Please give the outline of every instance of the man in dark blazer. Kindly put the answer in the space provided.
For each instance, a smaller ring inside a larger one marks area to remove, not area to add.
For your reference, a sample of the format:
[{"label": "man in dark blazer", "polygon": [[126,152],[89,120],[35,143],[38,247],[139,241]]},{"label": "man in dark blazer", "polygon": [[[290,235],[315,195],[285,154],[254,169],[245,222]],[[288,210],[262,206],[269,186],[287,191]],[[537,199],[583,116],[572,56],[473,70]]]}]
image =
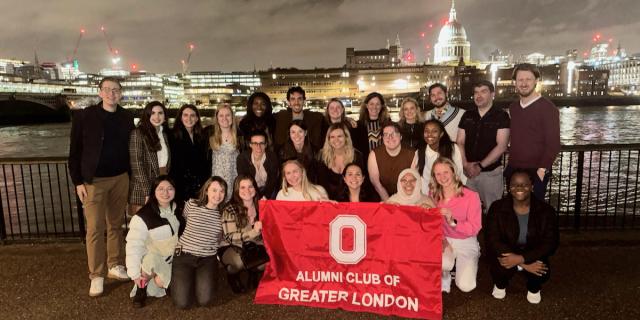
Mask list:
[{"label": "man in dark blazer", "polygon": [[[105,272],[108,277],[120,280],[129,280],[124,265],[124,239],[122,227],[125,221],[125,210],[127,203],[129,184],[129,136],[134,127],[132,114],[118,105],[122,96],[122,88],[117,78],[105,77],[99,83],[99,95],[103,100],[98,104],[74,113],[72,121],[69,158],[68,163],[71,177],[79,199],[82,202],[87,223],[86,232],[86,244],[90,283],[89,296],[98,296],[102,294]],[[107,233],[106,249],[107,257],[105,262],[105,229]]]},{"label": "man in dark blazer", "polygon": [[321,135],[321,129],[323,121],[323,117],[321,113],[315,112],[308,110],[304,110],[304,106],[306,98],[305,91],[299,86],[290,87],[287,93],[287,102],[289,107],[285,110],[281,110],[275,115],[276,123],[274,138],[275,150],[278,151],[286,142],[289,136],[289,125],[294,120],[302,120],[308,128],[306,139],[308,138],[313,150],[321,150],[325,139]]}]

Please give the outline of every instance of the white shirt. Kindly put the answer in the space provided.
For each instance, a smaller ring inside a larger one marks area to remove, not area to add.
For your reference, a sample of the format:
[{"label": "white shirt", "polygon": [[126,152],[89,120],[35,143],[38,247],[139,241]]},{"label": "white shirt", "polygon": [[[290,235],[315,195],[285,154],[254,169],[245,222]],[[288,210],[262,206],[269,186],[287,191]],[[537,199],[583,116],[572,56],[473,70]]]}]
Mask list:
[{"label": "white shirt", "polygon": [[164,127],[160,126],[158,132],[161,148],[157,153],[158,163],[159,167],[166,167],[168,163],[169,157],[167,145],[163,135],[163,128]]},{"label": "white shirt", "polygon": [[[428,195],[429,193],[429,183],[431,180],[431,170],[433,165],[435,161],[439,156],[438,152],[433,150],[427,145],[425,152],[425,165],[422,174],[422,188],[421,190],[423,194]],[[454,148],[452,154],[453,161],[456,166],[456,172],[463,184],[466,184],[467,178],[464,174],[461,156],[461,152],[458,146],[454,144]]]}]

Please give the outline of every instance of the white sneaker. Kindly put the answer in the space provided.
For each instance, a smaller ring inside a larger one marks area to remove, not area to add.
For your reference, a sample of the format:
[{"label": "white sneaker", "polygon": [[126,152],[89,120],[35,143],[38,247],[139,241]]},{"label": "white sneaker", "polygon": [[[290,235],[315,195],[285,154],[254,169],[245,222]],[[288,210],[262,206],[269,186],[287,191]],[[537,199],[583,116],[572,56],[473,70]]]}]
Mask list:
[{"label": "white sneaker", "polygon": [[441,291],[443,292],[450,293],[451,282],[452,282],[450,273],[448,272],[442,272],[441,285]]},{"label": "white sneaker", "polygon": [[500,289],[496,286],[494,285],[492,293],[492,296],[497,299],[504,299],[506,296],[506,288],[504,289]]},{"label": "white sneaker", "polygon": [[533,304],[537,304],[541,302],[541,291],[536,292],[538,293],[533,293],[529,291],[528,291],[527,295],[527,299],[529,303]]},{"label": "white sneaker", "polygon": [[124,266],[120,265],[116,265],[108,270],[108,277],[114,279],[123,281],[127,281],[131,279],[127,275],[126,269]]},{"label": "white sneaker", "polygon": [[89,294],[91,297],[95,297],[100,296],[103,292],[104,277],[97,277],[92,279],[91,278],[91,283],[90,287]]}]

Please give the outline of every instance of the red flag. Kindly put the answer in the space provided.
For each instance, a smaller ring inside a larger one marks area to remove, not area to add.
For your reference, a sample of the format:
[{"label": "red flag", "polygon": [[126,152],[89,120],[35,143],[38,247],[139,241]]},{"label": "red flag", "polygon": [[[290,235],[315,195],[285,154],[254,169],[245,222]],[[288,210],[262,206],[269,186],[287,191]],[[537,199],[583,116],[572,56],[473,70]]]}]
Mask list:
[{"label": "red flag", "polygon": [[340,308],[352,311],[361,311],[415,318],[441,319],[442,313],[441,278],[442,236],[442,218],[437,210],[414,207],[372,203],[351,203],[260,201],[260,213],[263,224],[263,238],[271,260],[267,265],[255,298],[255,304],[274,304],[302,305],[326,308]]}]

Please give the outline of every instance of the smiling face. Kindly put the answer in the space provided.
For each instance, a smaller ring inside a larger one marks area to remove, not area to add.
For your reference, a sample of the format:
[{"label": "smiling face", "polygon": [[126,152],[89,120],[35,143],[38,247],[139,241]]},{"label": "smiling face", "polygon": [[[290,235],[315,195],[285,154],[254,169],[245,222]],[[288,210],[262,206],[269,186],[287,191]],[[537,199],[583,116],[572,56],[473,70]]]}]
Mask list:
[{"label": "smiling face", "polygon": [[253,137],[252,135],[250,142],[250,146],[252,153],[256,158],[260,158],[265,152],[266,148],[266,144],[265,137],[261,135],[254,135]]},{"label": "smiling face", "polygon": [[327,110],[331,123],[338,123],[342,121],[342,116],[344,112],[344,109],[340,103],[336,101],[332,101],[327,107]]},{"label": "smiling face", "polygon": [[288,102],[289,106],[292,110],[294,114],[299,114],[303,112],[304,100],[305,102],[303,95],[299,92],[292,92],[290,95]]},{"label": "smiling face", "polygon": [[198,121],[198,117],[195,111],[190,108],[185,108],[182,113],[181,118],[182,123],[187,130],[191,131]]},{"label": "smiling face", "polygon": [[231,110],[227,107],[221,107],[218,111],[216,115],[216,118],[217,122],[221,129],[227,129],[231,128],[232,124],[232,115]]},{"label": "smiling face", "polygon": [[239,182],[238,189],[238,194],[240,198],[244,201],[252,201],[256,195],[256,191],[254,186],[251,180],[249,179],[244,179]]},{"label": "smiling face", "polygon": [[428,146],[434,151],[438,150],[440,140],[445,133],[439,129],[441,128],[435,123],[430,122],[425,125],[424,132],[424,139]]},{"label": "smiling face", "polygon": [[528,175],[522,172],[518,172],[513,174],[510,181],[509,187],[509,191],[514,200],[521,201],[526,201],[530,200],[533,188],[532,183]]},{"label": "smiling face", "polygon": [[437,183],[445,189],[452,186],[455,181],[453,177],[454,173],[452,169],[448,164],[444,163],[436,163],[433,168],[433,175],[435,178]]},{"label": "smiling face", "polygon": [[354,165],[350,165],[346,170],[345,174],[343,178],[347,186],[351,189],[355,189],[355,190],[359,189],[362,185],[364,181],[364,177],[362,171],[359,166]]},{"label": "smiling face", "polygon": [[208,205],[212,205],[212,206],[216,207],[221,203],[222,203],[225,197],[225,189],[219,182],[215,181],[213,181],[210,185],[207,190],[208,201]]},{"label": "smiling face", "polygon": [[400,146],[401,139],[401,135],[400,132],[396,131],[396,128],[392,126],[386,126],[383,130],[383,142],[386,148],[390,151],[397,150]]},{"label": "smiling face", "polygon": [[157,128],[161,126],[165,121],[165,114],[163,108],[160,106],[154,106],[151,111],[150,119],[150,123],[155,127]]},{"label": "smiling face", "polygon": [[537,80],[533,72],[526,70],[519,70],[516,75],[516,89],[520,97],[526,98],[530,96],[535,90],[537,84]]},{"label": "smiling face", "polygon": [[403,104],[401,109],[403,113],[405,119],[407,123],[414,123],[417,119],[418,113],[417,106],[412,102],[410,101]]},{"label": "smiling face", "polygon": [[306,133],[304,129],[296,125],[292,125],[289,130],[289,134],[290,138],[294,145],[295,146],[300,146],[304,145],[304,141]]},{"label": "smiling face", "polygon": [[115,108],[120,101],[122,97],[122,90],[119,84],[115,82],[111,81],[104,81],[101,87],[99,92],[99,96],[103,102],[103,106],[109,108]]},{"label": "smiling face", "polygon": [[442,88],[438,87],[434,87],[430,92],[429,97],[431,102],[435,107],[440,108],[444,106],[447,102],[447,98],[446,94]]},{"label": "smiling face", "polygon": [[402,189],[405,194],[405,195],[410,196],[412,195],[415,189],[417,181],[416,177],[414,177],[414,175],[410,173],[406,173],[400,180]]},{"label": "smiling face", "polygon": [[157,199],[159,207],[163,207],[164,208],[168,207],[175,196],[175,189],[173,185],[168,181],[164,180],[159,183],[154,192],[155,198]]},{"label": "smiling face", "polygon": [[382,103],[378,97],[372,97],[368,102],[366,106],[370,120],[374,120],[378,119],[379,116],[382,109]]},{"label": "smiling face", "polygon": [[330,146],[334,149],[341,149],[345,147],[346,143],[346,139],[345,134],[343,129],[339,128],[340,129],[335,129],[329,133],[329,142]]},{"label": "smiling face", "polygon": [[266,102],[262,97],[258,96],[256,96],[253,101],[252,104],[252,110],[256,117],[261,117],[263,116],[266,109]]},{"label": "smiling face", "polygon": [[288,185],[291,187],[296,188],[296,189],[301,187],[302,177],[302,170],[296,163],[292,162],[291,162],[287,164],[286,164],[283,169],[284,175]]}]

